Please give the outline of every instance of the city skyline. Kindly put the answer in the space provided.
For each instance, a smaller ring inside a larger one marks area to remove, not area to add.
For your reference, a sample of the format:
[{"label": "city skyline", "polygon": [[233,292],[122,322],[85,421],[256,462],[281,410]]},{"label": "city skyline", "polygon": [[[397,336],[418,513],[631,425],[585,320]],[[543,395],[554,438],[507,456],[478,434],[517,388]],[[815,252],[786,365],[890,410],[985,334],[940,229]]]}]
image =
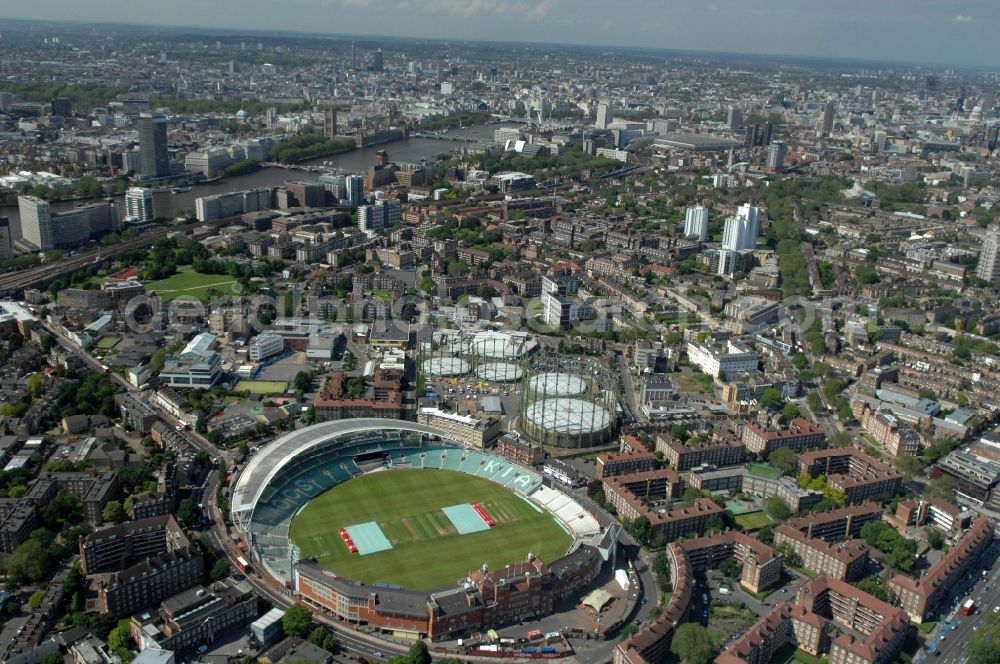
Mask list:
[{"label": "city skyline", "polygon": [[42,6],[22,0],[13,0],[2,11],[6,19],[56,21],[81,16],[80,4],[87,4],[86,21],[182,28],[298,32],[333,35],[562,44],[602,47],[702,51],[712,53],[854,59],[918,64],[990,66],[1000,53],[991,37],[1000,23],[1000,6],[981,0],[963,0],[951,3],[935,2],[918,8],[898,0],[886,0],[876,5],[849,0],[832,7],[817,0],[796,3],[789,0],[761,0],[753,4],[725,0],[700,4],[691,0],[625,0],[616,7],[617,22],[601,12],[602,5],[594,0],[432,0],[417,5],[407,0],[296,0],[279,8],[258,0],[240,3],[238,12],[228,0],[207,7],[191,0],[179,0],[168,7],[149,2],[70,3],[66,0],[54,0]]}]

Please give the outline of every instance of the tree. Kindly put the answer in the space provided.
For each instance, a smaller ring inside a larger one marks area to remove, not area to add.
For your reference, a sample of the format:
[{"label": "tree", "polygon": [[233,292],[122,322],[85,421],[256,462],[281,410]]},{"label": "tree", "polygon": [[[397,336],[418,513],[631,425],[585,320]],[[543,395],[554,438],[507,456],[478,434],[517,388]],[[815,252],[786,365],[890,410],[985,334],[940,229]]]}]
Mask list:
[{"label": "tree", "polygon": [[185,498],[179,504],[176,515],[178,519],[184,526],[191,527],[198,523],[200,516],[197,506],[192,500]]},{"label": "tree", "polygon": [[231,568],[230,563],[224,558],[216,561],[210,571],[210,578],[214,581],[222,580],[230,574]]},{"label": "tree", "polygon": [[926,537],[929,545],[934,549],[940,550],[943,546],[944,542],[944,538],[940,532],[933,528],[929,527],[925,529]]},{"label": "tree", "polygon": [[767,459],[768,463],[781,469],[784,474],[789,475],[795,472],[798,466],[798,458],[795,452],[791,448],[785,447],[778,447],[769,454]]},{"label": "tree", "polygon": [[858,589],[871,595],[883,601],[888,601],[888,596],[886,591],[877,577],[870,576],[860,580],[855,584]]},{"label": "tree", "polygon": [[41,664],[63,664],[64,660],[63,655],[59,651],[49,653],[42,659]]},{"label": "tree", "polygon": [[784,400],[783,399],[780,391],[775,388],[766,388],[761,394],[759,400],[760,406],[769,410],[776,410],[781,407]]},{"label": "tree", "polygon": [[103,195],[103,188],[100,182],[93,176],[89,175],[85,175],[79,178],[77,188],[77,194],[81,197],[89,198]]},{"label": "tree", "polygon": [[833,447],[843,447],[851,445],[853,441],[850,433],[843,431],[838,431],[831,436],[830,441],[830,445]]},{"label": "tree", "polygon": [[102,511],[102,519],[106,522],[116,522],[125,518],[125,512],[122,503],[116,500],[112,500],[106,504]]},{"label": "tree", "polygon": [[310,611],[300,604],[293,604],[285,613],[282,619],[282,625],[286,636],[297,636],[305,639],[310,631],[312,620]]},{"label": "tree", "polygon": [[293,386],[296,390],[300,390],[307,393],[310,389],[312,384],[312,377],[306,372],[300,371],[295,376],[293,380]]},{"label": "tree", "polygon": [[421,640],[416,640],[410,647],[408,655],[408,664],[431,664],[432,658],[425,642]]},{"label": "tree", "polygon": [[107,643],[110,649],[122,658],[123,660],[130,659],[129,655],[131,651],[131,647],[130,628],[128,619],[124,619],[108,634]]},{"label": "tree", "polygon": [[894,459],[893,463],[897,470],[905,477],[910,478],[917,474],[922,469],[922,465],[917,457],[909,456],[899,456]]},{"label": "tree", "polygon": [[785,503],[778,496],[772,496],[765,498],[762,502],[762,507],[767,514],[776,520],[783,521],[791,516],[791,511]]},{"label": "tree", "polygon": [[681,625],[675,632],[670,645],[671,652],[679,657],[687,664],[708,664],[712,657],[714,648],[706,628],[699,624],[687,622]]},{"label": "tree", "polygon": [[966,646],[966,654],[968,658],[968,664],[1000,664],[1000,614],[989,612],[979,621],[979,629],[971,635]]},{"label": "tree", "polygon": [[790,421],[795,419],[801,416],[801,412],[800,408],[796,404],[788,403],[783,407],[782,411],[782,415],[784,419]]},{"label": "tree", "polygon": [[694,487],[687,487],[684,491],[682,499],[684,507],[691,507],[695,504],[695,500],[701,497],[702,494],[700,490]]},{"label": "tree", "polygon": [[40,513],[42,520],[47,527],[56,532],[60,532],[67,524],[75,524],[82,521],[82,504],[79,497],[65,491],[61,491],[41,509]]},{"label": "tree", "polygon": [[926,493],[931,496],[941,498],[948,501],[953,500],[956,487],[956,483],[953,477],[946,475],[941,475],[940,477],[930,480],[927,484]]},{"label": "tree", "polygon": [[44,590],[37,590],[33,592],[29,599],[29,606],[32,611],[37,610],[43,600],[46,594]]},{"label": "tree", "polygon": [[874,267],[866,264],[861,264],[855,270],[855,277],[860,285],[872,284],[878,282],[878,275]]},{"label": "tree", "polygon": [[757,536],[758,540],[766,544],[771,544],[774,539],[774,528],[771,526],[764,526],[757,532]]},{"label": "tree", "polygon": [[730,556],[721,561],[719,565],[719,570],[728,577],[733,579],[741,577],[742,572],[742,567],[734,557]]}]

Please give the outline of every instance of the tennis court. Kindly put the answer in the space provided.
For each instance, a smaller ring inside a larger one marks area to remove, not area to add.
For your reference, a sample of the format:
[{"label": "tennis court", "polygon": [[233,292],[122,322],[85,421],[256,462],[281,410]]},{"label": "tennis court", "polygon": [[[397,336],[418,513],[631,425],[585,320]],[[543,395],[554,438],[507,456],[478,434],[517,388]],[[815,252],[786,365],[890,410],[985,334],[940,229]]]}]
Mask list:
[{"label": "tennis court", "polygon": [[441,508],[444,513],[458,532],[461,535],[488,530],[489,526],[470,504],[466,503],[465,504],[455,505]]},{"label": "tennis court", "polygon": [[360,555],[366,555],[371,553],[375,553],[393,548],[391,543],[385,536],[377,523],[373,521],[362,524],[350,526],[345,529],[357,548]]}]

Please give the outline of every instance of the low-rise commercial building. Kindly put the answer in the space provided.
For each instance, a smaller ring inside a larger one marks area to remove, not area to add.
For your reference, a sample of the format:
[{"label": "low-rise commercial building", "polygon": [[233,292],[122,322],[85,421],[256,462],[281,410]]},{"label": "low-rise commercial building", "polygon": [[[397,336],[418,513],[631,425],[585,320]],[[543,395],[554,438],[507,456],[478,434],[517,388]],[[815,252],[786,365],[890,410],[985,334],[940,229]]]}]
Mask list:
[{"label": "low-rise commercial building", "polygon": [[284,351],[284,338],[280,335],[268,333],[262,333],[254,337],[248,345],[248,356],[251,362],[260,362],[279,354]]},{"label": "low-rise commercial building", "polygon": [[258,599],[247,582],[234,583],[230,581],[214,583],[211,590],[202,587],[192,588],[163,600],[158,610],[133,615],[130,620],[130,635],[141,649],[154,648],[179,652],[189,652],[201,645],[211,644],[224,631],[250,623],[258,614]]},{"label": "low-rise commercial building", "polygon": [[727,379],[744,374],[751,374],[757,371],[760,360],[759,356],[754,350],[729,339],[725,348],[716,348],[692,342],[688,344],[687,351],[689,361],[707,374],[714,378],[719,377]]},{"label": "low-rise commercial building", "polygon": [[919,500],[908,500],[900,501],[892,520],[893,524],[899,529],[904,530],[908,527],[930,526],[949,534],[956,534],[970,527],[974,515],[971,511],[964,510],[951,503],[936,497],[927,497]]},{"label": "low-rise commercial building", "polygon": [[501,428],[499,419],[492,417],[481,418],[470,415],[462,415],[435,408],[419,408],[417,416],[417,421],[440,429],[448,432],[463,442],[467,445],[481,449],[490,445],[500,436]]}]

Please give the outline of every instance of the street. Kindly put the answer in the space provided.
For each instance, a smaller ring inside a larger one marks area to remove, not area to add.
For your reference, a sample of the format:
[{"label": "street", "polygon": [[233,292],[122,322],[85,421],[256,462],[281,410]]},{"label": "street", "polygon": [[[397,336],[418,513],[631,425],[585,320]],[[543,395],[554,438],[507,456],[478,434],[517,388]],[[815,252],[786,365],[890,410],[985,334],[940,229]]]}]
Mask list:
[{"label": "street", "polygon": [[[925,661],[931,664],[964,664],[967,658],[965,652],[968,641],[978,629],[980,623],[987,614],[996,611],[1000,612],[1000,565],[998,559],[1000,552],[1000,542],[995,542],[983,553],[978,564],[974,565],[968,574],[956,584],[943,609],[944,615],[938,626],[928,637],[928,646],[917,653],[913,660],[914,664],[920,664]],[[973,599],[976,606],[975,612],[967,617],[961,615],[961,606],[967,598]],[[986,575],[981,574],[983,569],[988,570]]]}]

